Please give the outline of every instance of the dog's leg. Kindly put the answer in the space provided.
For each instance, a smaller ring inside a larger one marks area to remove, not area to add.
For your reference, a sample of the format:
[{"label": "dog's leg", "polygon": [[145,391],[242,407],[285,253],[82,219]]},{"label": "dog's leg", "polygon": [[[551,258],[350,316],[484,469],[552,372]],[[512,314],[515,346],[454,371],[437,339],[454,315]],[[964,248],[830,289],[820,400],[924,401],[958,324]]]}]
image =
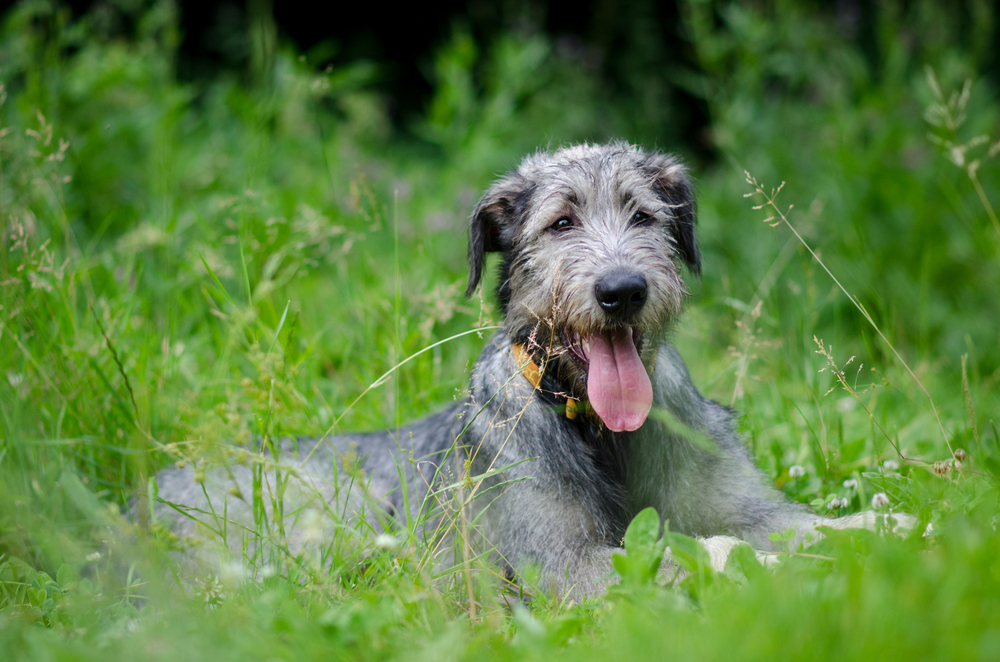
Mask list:
[{"label": "dog's leg", "polygon": [[[861,528],[869,530],[877,530],[880,514],[870,510],[838,518],[818,518],[813,525],[819,527],[826,527],[839,530],[855,528]],[[884,519],[886,526],[895,530],[909,531],[918,525],[918,520],[910,515],[892,512],[885,514]]]},{"label": "dog's leg", "polygon": [[[655,371],[656,405],[666,414],[660,418],[667,422],[649,423],[637,434],[634,452],[633,495],[635,508],[653,505],[670,524],[671,529],[692,535],[728,534],[744,540],[761,550],[771,550],[775,547],[768,534],[794,529],[797,534],[795,543],[819,539],[818,527],[875,529],[878,514],[869,511],[837,519],[820,517],[807,511],[804,506],[792,502],[771,486],[753,462],[735,430],[735,417],[731,410],[703,397],[693,384],[683,360],[671,345],[663,343]],[[915,523],[910,516],[894,514],[890,516],[897,526],[911,529]]]},{"label": "dog's leg", "polygon": [[[543,579],[553,583],[559,592],[589,596],[602,595],[608,584],[618,581],[613,572],[612,557],[616,554],[627,554],[623,548],[604,542],[582,537],[581,532],[593,531],[596,524],[579,504],[553,502],[550,494],[531,494],[525,491],[520,495],[507,494],[490,506],[497,509],[489,521],[503,525],[489,527],[484,533],[488,544],[493,540],[502,541],[503,562],[522,576],[525,563],[537,563]],[[706,550],[712,569],[722,573],[732,548],[745,542],[729,536],[714,536],[698,540]],[[684,571],[675,563],[670,548],[665,551],[659,574],[662,583],[684,577]],[[530,509],[521,504],[521,499],[532,499]]]},{"label": "dog's leg", "polygon": [[654,405],[660,412],[659,420],[650,420],[634,437],[633,460],[629,478],[632,509],[653,505],[668,522],[671,530],[698,536],[731,535],[751,543],[756,549],[772,549],[769,534],[793,528],[802,536],[811,531],[819,519],[799,504],[793,503],[771,486],[754,463],[735,430],[735,416],[731,410],[703,397],[694,385],[683,360],[672,345],[662,343],[654,373]]}]

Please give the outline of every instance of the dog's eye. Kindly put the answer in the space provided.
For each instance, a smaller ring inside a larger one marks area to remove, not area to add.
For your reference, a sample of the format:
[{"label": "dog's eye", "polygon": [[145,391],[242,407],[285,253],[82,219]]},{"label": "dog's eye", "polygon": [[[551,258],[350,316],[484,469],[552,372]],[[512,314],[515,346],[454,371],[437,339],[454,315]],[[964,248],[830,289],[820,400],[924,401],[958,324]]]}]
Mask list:
[{"label": "dog's eye", "polygon": [[632,223],[636,225],[646,225],[652,222],[653,218],[652,216],[642,211],[637,211],[634,215],[632,219]]},{"label": "dog's eye", "polygon": [[574,226],[574,223],[572,219],[568,217],[561,217],[553,223],[549,229],[558,232],[564,231]]}]

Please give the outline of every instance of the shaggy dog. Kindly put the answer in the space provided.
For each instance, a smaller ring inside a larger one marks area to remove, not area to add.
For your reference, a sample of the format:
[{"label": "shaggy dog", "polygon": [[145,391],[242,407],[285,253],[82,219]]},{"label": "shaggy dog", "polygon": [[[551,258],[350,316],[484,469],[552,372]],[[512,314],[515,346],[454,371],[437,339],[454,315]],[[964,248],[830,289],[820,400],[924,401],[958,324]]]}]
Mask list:
[{"label": "shaggy dog", "polygon": [[[639,510],[653,506],[672,531],[698,537],[719,569],[734,545],[744,540],[760,551],[773,548],[768,534],[794,528],[801,538],[818,526],[871,526],[872,513],[836,520],[819,518],[774,489],[753,462],[736,431],[735,412],[699,394],[680,355],[665,337],[680,313],[686,292],[682,270],[699,275],[702,264],[695,233],[695,205],[686,170],[675,158],[622,143],[576,146],[530,156],[487,190],[471,216],[468,295],[477,289],[489,251],[502,254],[498,295],[504,326],[486,345],[473,370],[468,397],[440,413],[391,433],[335,436],[334,442],[286,444],[281,457],[293,455],[281,518],[306,512],[363,513],[378,527],[418,516],[425,531],[439,531],[458,518],[436,509],[446,491],[460,490],[466,521],[475,521],[484,548],[513,576],[528,563],[568,591],[587,595],[603,593],[627,526]],[[255,514],[246,497],[275,479],[243,465],[209,472],[200,486],[192,481],[191,469],[169,469],[158,474],[159,497],[175,506],[156,510],[177,529],[194,534],[198,519],[219,532],[221,520],[245,523],[276,516],[273,507]],[[364,480],[350,485],[334,475],[339,457],[357,453]],[[290,547],[302,544],[289,523]],[[668,549],[663,567],[668,573],[672,562]],[[332,524],[322,535],[339,535]]]}]

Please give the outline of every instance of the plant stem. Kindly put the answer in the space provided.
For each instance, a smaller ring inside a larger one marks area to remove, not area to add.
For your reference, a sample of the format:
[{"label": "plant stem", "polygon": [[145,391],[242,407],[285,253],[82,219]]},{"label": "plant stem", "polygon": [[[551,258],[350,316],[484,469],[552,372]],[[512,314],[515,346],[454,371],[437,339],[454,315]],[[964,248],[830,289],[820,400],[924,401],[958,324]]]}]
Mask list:
[{"label": "plant stem", "polygon": [[[929,402],[943,438],[950,452],[953,456],[953,450],[932,397],[921,381],[893,345],[886,337],[861,303],[851,294],[845,288],[789,221],[786,215],[777,207],[775,200],[778,193],[784,185],[784,182],[769,195],[757,181],[750,175],[748,171],[744,171],[748,182],[765,198],[767,206],[771,207],[784,224],[789,228],[800,242],[860,312],[905,368],[926,396]],[[763,205],[754,208],[760,209]]]}]

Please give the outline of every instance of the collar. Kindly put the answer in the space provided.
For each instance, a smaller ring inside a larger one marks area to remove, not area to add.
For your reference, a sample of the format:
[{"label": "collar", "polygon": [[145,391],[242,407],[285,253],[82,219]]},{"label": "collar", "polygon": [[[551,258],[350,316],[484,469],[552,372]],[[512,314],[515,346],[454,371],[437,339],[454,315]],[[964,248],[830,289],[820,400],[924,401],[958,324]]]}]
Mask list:
[{"label": "collar", "polygon": [[[512,351],[516,364],[520,366],[522,375],[534,389],[541,391],[541,385],[543,373],[534,361],[531,355],[519,343],[513,342]],[[580,416],[597,417],[588,400],[579,400],[566,395],[565,416],[571,420],[575,420]]]}]

